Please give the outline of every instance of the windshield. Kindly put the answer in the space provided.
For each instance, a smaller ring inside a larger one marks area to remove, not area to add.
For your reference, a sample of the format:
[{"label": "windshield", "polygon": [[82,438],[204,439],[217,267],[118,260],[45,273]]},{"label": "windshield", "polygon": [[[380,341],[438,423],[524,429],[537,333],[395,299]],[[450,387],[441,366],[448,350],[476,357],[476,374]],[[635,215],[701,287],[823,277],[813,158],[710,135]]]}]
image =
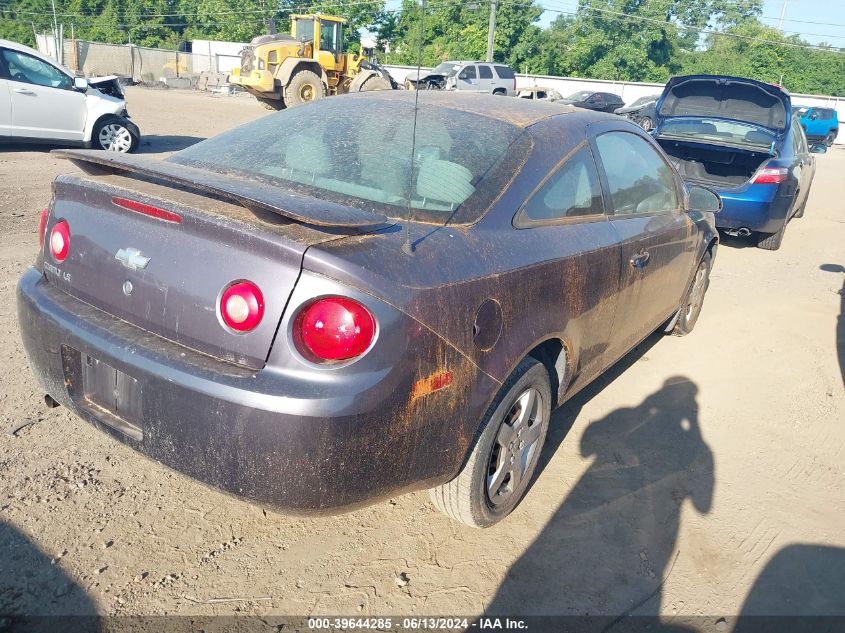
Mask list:
[{"label": "windshield", "polygon": [[657,97],[656,95],[648,95],[650,96],[645,96],[638,99],[633,102],[629,107],[640,106],[656,101]]},{"label": "windshield", "polygon": [[705,142],[713,141],[729,145],[751,146],[757,148],[770,148],[775,138],[773,132],[765,128],[737,121],[703,118],[685,118],[679,119],[670,119],[660,128],[658,136],[663,137],[681,138]]},{"label": "windshield", "polygon": [[411,159],[414,130],[414,100],[390,95],[395,98],[361,97],[321,100],[306,107],[291,108],[263,118],[197,144],[174,155],[171,161],[279,185],[312,196],[397,218],[407,218],[409,201],[414,219],[433,222],[471,222],[481,216],[522,163],[531,141],[514,143],[525,136],[520,128],[493,118],[430,104],[419,104],[416,127],[416,141]]},{"label": "windshield", "polygon": [[570,95],[566,100],[575,101],[582,101],[586,99],[594,93],[591,91],[583,90],[585,91],[579,91]]},{"label": "windshield", "polygon": [[431,71],[430,74],[445,75],[456,69],[458,65],[454,62],[442,62]]}]

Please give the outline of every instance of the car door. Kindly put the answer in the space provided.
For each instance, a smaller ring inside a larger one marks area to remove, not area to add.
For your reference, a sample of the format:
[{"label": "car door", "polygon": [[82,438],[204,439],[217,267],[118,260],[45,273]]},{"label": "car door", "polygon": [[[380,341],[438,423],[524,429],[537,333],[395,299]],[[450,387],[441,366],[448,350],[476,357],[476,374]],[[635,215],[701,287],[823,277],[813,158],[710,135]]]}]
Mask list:
[{"label": "car door", "polygon": [[475,65],[466,65],[459,73],[457,77],[457,90],[475,92],[479,92],[479,83],[477,71]]},{"label": "car door", "polygon": [[524,229],[519,237],[537,258],[547,260],[538,276],[546,280],[548,291],[531,298],[542,303],[536,312],[553,314],[552,330],[564,330],[577,358],[576,377],[572,389],[586,383],[614,360],[606,355],[612,343],[619,285],[619,268],[620,248],[616,234],[606,216],[598,171],[589,145],[585,142],[573,151],[530,197],[514,219],[515,228]]},{"label": "car door", "polygon": [[597,159],[610,220],[621,242],[621,284],[619,309],[614,327],[618,335],[619,352],[623,353],[648,335],[679,308],[694,265],[696,228],[683,207],[683,189],[678,177],[654,142],[632,128],[614,129],[613,124],[603,124],[595,129],[592,141]]},{"label": "car door", "polygon": [[479,92],[492,93],[497,86],[498,88],[498,80],[494,76],[491,65],[480,64],[477,66],[479,83]]},{"label": "car door", "polygon": [[808,196],[815,170],[815,159],[809,150],[805,135],[801,126],[796,124],[794,120],[792,129],[793,143],[793,150],[795,154],[794,163],[794,167],[799,185],[798,195],[795,203],[793,211],[798,210],[805,202]]},{"label": "car door", "polygon": [[75,90],[72,77],[55,66],[24,52],[4,48],[0,50],[9,74],[8,83],[11,101],[11,135],[19,137],[76,141],[82,141],[87,113],[84,93]]}]

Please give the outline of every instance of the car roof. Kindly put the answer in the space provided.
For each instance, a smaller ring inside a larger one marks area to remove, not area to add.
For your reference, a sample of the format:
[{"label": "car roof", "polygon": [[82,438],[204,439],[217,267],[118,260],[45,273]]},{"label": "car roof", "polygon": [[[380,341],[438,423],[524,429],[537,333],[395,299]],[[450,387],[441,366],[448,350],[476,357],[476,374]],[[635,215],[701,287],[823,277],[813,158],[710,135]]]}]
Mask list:
[{"label": "car roof", "polygon": [[[601,115],[556,102],[527,100],[501,96],[454,91],[424,91],[419,93],[417,104],[421,110],[433,107],[470,113],[501,121],[519,127],[524,128],[551,117],[563,115],[574,119],[586,117],[592,120],[596,117],[618,119],[613,115]],[[386,102],[396,102],[415,103],[416,97],[415,91],[392,91],[386,90],[355,93],[332,98],[379,100]]]}]

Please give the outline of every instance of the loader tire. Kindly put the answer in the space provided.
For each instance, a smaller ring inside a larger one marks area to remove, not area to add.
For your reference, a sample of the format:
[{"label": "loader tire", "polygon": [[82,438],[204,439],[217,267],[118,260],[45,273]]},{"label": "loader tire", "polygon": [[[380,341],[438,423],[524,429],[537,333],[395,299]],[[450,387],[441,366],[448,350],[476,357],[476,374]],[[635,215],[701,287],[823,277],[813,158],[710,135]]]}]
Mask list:
[{"label": "loader tire", "polygon": [[391,90],[392,86],[390,82],[383,77],[377,76],[373,76],[362,85],[359,90],[360,92],[382,90]]},{"label": "loader tire", "polygon": [[285,102],[288,107],[293,107],[307,103],[325,97],[325,89],[319,76],[313,72],[308,70],[299,70],[290,81],[285,91]]},{"label": "loader tire", "polygon": [[255,98],[262,104],[265,109],[275,111],[283,110],[286,106],[285,102],[281,99],[273,99],[258,97]]}]

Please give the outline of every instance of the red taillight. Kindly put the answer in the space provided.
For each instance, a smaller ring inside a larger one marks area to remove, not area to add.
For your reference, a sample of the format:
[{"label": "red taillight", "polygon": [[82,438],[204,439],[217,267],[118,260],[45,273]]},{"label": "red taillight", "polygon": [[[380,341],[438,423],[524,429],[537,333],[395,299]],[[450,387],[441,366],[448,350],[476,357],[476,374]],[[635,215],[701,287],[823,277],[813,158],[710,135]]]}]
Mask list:
[{"label": "red taillight", "polygon": [[779,168],[767,167],[758,171],[753,182],[755,184],[777,184],[786,181],[788,174],[788,169],[783,167]]},{"label": "red taillight", "polygon": [[367,308],[357,301],[342,297],[327,297],[316,301],[302,309],[294,324],[294,332],[301,353],[307,358],[316,362],[348,360],[360,356],[370,348],[376,335],[376,320]]},{"label": "red taillight", "polygon": [[255,328],[260,322],[264,313],[264,301],[262,293],[256,285],[248,281],[241,281],[231,284],[223,293],[220,300],[220,314],[223,321],[229,328],[238,332],[247,332]]},{"label": "red taillight", "polygon": [[49,213],[49,208],[44,208],[40,215],[38,230],[39,246],[43,248],[44,244],[47,224]]},{"label": "red taillight", "polygon": [[69,224],[63,220],[53,226],[50,236],[50,249],[54,259],[58,262],[64,261],[69,251],[70,237]]},{"label": "red taillight", "polygon": [[181,223],[182,219],[180,215],[152,205],[129,199],[118,197],[112,197],[112,203],[122,208],[151,217],[173,223]]}]

